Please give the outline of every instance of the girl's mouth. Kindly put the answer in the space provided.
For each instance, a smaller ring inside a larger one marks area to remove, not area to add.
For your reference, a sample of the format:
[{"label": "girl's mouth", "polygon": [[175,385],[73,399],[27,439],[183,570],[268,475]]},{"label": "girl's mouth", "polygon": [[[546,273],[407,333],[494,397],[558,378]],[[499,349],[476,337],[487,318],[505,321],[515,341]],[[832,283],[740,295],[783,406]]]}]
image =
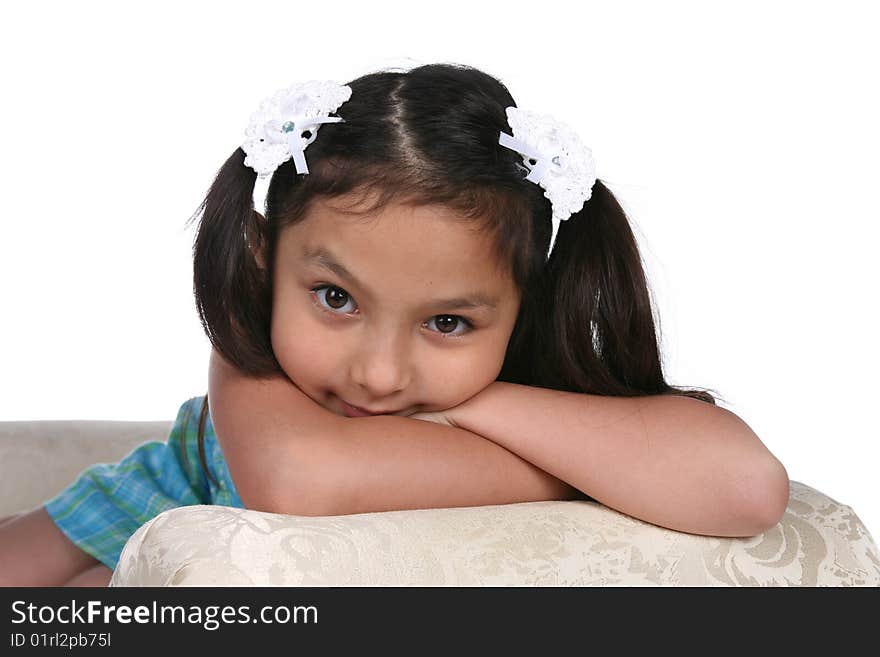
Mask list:
[{"label": "girl's mouth", "polygon": [[340,398],[341,405],[346,416],[351,417],[360,417],[378,415],[392,414],[396,411],[391,411],[371,412],[366,410],[349,404]]}]

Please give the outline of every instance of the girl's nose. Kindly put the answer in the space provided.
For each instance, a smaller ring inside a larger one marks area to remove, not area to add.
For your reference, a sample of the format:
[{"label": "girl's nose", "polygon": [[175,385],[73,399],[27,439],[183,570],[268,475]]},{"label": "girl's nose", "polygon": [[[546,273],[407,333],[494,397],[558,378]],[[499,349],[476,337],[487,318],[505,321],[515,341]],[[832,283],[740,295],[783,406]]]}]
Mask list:
[{"label": "girl's nose", "polygon": [[377,401],[389,398],[407,388],[411,381],[411,366],[409,353],[403,341],[385,340],[364,345],[352,366],[351,376],[354,382],[364,389],[364,396]]}]

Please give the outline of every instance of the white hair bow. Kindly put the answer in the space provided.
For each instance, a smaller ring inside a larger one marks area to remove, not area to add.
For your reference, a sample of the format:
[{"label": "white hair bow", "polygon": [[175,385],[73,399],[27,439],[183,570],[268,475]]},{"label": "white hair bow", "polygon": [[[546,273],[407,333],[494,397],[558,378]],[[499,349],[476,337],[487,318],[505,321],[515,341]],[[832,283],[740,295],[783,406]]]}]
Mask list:
[{"label": "white hair bow", "polygon": [[512,106],[506,108],[506,113],[513,136],[500,131],[498,143],[523,155],[523,163],[529,172],[525,179],[540,185],[545,191],[544,196],[552,202],[552,234],[547,259],[553,250],[560,223],[581,210],[584,204],[591,196],[592,188],[596,181],[596,169],[591,149],[585,146],[572,128],[548,115],[538,114]]},{"label": "white hair bow", "polygon": [[304,174],[309,173],[304,154],[305,148],[314,141],[321,124],[345,121],[340,117],[328,117],[350,98],[352,91],[349,86],[330,81],[311,80],[293,85],[263,100],[258,110],[252,114],[246,132],[246,140],[242,146],[246,154],[244,164],[254,169],[260,178],[268,176],[287,160],[293,158],[297,173]]}]

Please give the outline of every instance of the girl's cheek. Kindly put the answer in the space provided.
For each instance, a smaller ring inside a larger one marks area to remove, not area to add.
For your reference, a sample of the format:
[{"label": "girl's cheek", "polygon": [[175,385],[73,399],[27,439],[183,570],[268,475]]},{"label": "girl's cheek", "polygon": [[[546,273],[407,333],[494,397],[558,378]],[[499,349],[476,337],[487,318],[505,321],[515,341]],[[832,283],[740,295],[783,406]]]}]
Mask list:
[{"label": "girl's cheek", "polygon": [[447,404],[442,408],[449,408],[455,406],[476,394],[497,378],[497,372],[494,366],[494,360],[483,355],[478,356],[473,354],[467,356],[463,355],[448,361],[439,363],[433,368],[430,377],[433,382],[432,398]]}]

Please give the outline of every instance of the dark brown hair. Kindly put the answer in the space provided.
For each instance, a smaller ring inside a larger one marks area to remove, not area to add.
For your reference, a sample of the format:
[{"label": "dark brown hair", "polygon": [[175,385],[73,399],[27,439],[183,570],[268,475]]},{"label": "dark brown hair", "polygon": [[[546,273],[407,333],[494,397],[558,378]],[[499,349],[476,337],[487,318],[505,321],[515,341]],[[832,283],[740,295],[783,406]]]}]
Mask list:
[{"label": "dark brown hair", "polygon": [[[213,348],[242,372],[255,377],[269,377],[284,373],[273,353],[270,336],[272,280],[276,243],[282,229],[301,220],[313,199],[354,195],[376,199],[366,211],[376,211],[391,201],[447,206],[493,237],[495,261],[507,268],[523,297],[498,380],[593,395],[638,396],[664,394],[685,395],[713,404],[716,398],[706,390],[675,388],[664,380],[649,291],[637,244],[624,211],[604,182],[597,180],[582,210],[561,223],[551,258],[545,261],[551,235],[551,207],[542,187],[526,180],[521,155],[498,144],[499,130],[511,134],[504,108],[517,105],[505,86],[497,79],[475,68],[453,64],[432,64],[405,71],[379,71],[350,81],[351,97],[335,112],[344,122],[324,124],[306,153],[310,174],[297,175],[291,159],[277,168],[269,183],[263,221],[253,208],[256,171],[244,165],[245,152],[237,148],[218,172],[202,204],[190,220],[202,214],[194,244],[194,293],[200,319]],[[265,269],[260,269],[248,244],[264,244]],[[202,409],[198,440],[203,465],[203,429],[208,407],[207,397]]]}]

